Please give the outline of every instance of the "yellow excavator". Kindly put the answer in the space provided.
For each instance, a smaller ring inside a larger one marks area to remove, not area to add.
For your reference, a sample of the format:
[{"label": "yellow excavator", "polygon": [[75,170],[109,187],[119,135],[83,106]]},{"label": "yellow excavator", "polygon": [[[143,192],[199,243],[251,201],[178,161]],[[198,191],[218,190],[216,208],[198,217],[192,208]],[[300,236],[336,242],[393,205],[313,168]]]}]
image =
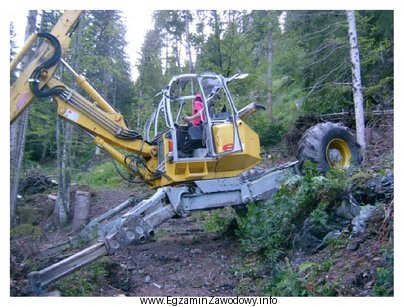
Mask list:
[{"label": "yellow excavator", "polygon": [[[130,244],[137,244],[145,242],[154,235],[154,229],[165,221],[175,216],[186,216],[197,210],[204,210],[232,206],[236,208],[244,207],[250,202],[268,199],[275,193],[284,180],[300,172],[300,167],[305,160],[311,160],[317,163],[319,169],[324,171],[332,167],[345,168],[361,162],[360,148],[348,129],[338,124],[322,123],[310,128],[303,136],[298,145],[297,160],[266,171],[257,171],[252,168],[261,162],[259,137],[242,119],[264,108],[258,104],[251,103],[240,110],[237,109],[227,85],[231,82],[245,78],[248,74],[237,74],[229,78],[212,72],[175,75],[166,87],[160,91],[161,101],[146,123],[143,135],[129,128],[122,114],[118,112],[96,91],[85,77],[77,73],[62,58],[68,48],[71,35],[83,11],[66,11],[49,33],[32,34],[10,65],[10,72],[14,72],[19,63],[38,39],[43,40],[40,47],[10,88],[10,123],[14,122],[26,107],[38,97],[51,97],[56,104],[58,116],[77,125],[85,131],[95,144],[106,151],[132,174],[145,182],[156,191],[150,198],[138,202],[132,198],[91,221],[75,236],[51,249],[49,255],[77,245],[81,242],[96,241],[93,245],[51,266],[29,274],[28,279],[33,294],[40,294],[48,285],[103,256],[112,254]],[[78,86],[83,89],[88,99],[71,89],[54,76],[59,65],[65,66],[73,75]],[[199,123],[193,124],[183,122],[198,96],[202,104],[199,116]]]}]

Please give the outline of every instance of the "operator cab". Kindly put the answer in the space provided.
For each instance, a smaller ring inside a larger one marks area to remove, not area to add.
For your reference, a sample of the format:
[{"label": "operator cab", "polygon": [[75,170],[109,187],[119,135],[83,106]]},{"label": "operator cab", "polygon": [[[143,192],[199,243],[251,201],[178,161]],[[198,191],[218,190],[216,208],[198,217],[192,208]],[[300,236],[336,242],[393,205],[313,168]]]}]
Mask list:
[{"label": "operator cab", "polygon": [[[176,165],[175,174],[191,174],[194,167],[201,178],[208,173],[217,173],[219,169],[245,168],[244,162],[239,166],[223,166],[225,161],[232,162],[228,159],[221,158],[244,152],[246,143],[241,135],[246,135],[245,130],[249,127],[244,124],[240,118],[234,102],[226,84],[236,79],[240,79],[248,76],[238,74],[230,78],[226,78],[220,75],[212,73],[204,73],[202,74],[186,74],[175,76],[161,92],[162,97],[160,103],[146,123],[144,136],[148,142],[158,146],[158,168],[163,174],[171,165]],[[258,143],[258,154],[256,153],[257,149],[249,149],[254,151],[254,164],[259,161],[259,144],[258,137],[252,130],[248,130],[249,140],[256,140],[254,144]],[[192,117],[199,111],[199,121]],[[202,104],[195,110],[195,102]]]}]

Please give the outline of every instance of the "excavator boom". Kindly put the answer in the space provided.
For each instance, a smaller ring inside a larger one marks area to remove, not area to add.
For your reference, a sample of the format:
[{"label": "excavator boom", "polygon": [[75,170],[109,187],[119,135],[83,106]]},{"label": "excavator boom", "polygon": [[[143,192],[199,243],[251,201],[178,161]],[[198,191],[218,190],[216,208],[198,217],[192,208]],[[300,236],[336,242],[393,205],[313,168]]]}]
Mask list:
[{"label": "excavator boom", "polygon": [[[54,52],[54,47],[49,41],[45,40],[39,48],[35,56],[31,59],[26,58],[28,52],[39,37],[38,34],[32,34],[21,50],[16,56],[10,65],[10,72],[14,71],[18,64],[22,61],[26,63],[25,67],[17,79],[10,88],[10,121],[12,124],[25,108],[26,109],[36,96],[31,90],[29,81],[34,70],[42,63],[44,59],[49,58]],[[82,13],[83,12],[78,10],[76,11],[66,11],[53,28],[50,33],[52,36],[56,37],[60,47],[60,57],[63,56],[69,47],[71,38],[70,37],[71,33],[77,24]],[[57,68],[57,62],[52,67],[48,68],[41,76],[39,87],[42,88],[53,76]]]},{"label": "excavator boom", "polygon": [[[105,149],[114,159],[120,163],[130,172],[147,181],[153,178],[153,173],[149,171],[156,163],[156,148],[145,141],[139,133],[128,128],[122,115],[113,108],[91,85],[85,77],[75,72],[62,58],[69,46],[71,35],[83,11],[66,11],[50,33],[40,33],[32,35],[10,65],[10,74],[14,71],[20,62],[26,63],[24,68],[10,88],[10,119],[11,125],[33,101],[35,97],[52,97],[57,106],[59,116],[68,121],[77,125],[87,132],[97,146]],[[74,76],[76,82],[93,101],[92,102],[54,77],[56,70],[61,62]],[[31,60],[27,55],[30,49],[39,37],[45,39]],[[116,147],[131,153],[130,157],[119,151]]]}]

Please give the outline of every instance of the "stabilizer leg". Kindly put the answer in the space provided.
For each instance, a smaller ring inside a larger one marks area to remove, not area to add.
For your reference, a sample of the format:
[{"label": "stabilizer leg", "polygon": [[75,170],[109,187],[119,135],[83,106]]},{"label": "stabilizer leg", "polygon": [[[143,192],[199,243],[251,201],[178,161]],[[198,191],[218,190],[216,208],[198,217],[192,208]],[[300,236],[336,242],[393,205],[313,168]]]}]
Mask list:
[{"label": "stabilizer leg", "polygon": [[44,289],[50,284],[64,277],[106,255],[113,255],[117,250],[123,249],[129,245],[144,243],[154,235],[154,228],[158,226],[165,221],[173,217],[176,213],[168,202],[167,205],[166,190],[163,188],[158,190],[152,197],[141,202],[128,212],[121,217],[115,220],[109,225],[110,231],[105,237],[99,238],[97,243],[59,262],[39,271],[31,272],[28,276],[29,285],[32,292],[37,295],[41,294]]}]

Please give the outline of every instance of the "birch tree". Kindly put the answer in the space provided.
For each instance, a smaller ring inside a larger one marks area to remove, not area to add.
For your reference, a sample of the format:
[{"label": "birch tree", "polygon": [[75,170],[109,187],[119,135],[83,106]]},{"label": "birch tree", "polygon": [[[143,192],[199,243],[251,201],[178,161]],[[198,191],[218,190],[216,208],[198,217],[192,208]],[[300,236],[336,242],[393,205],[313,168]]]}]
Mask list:
[{"label": "birch tree", "polygon": [[361,78],[360,56],[359,52],[358,39],[356,27],[355,15],[354,11],[348,11],[346,12],[348,23],[348,30],[350,46],[350,53],[352,72],[352,86],[355,111],[356,128],[357,140],[361,147],[363,155],[365,156],[366,149],[365,134],[364,112],[363,101],[363,90]]}]

